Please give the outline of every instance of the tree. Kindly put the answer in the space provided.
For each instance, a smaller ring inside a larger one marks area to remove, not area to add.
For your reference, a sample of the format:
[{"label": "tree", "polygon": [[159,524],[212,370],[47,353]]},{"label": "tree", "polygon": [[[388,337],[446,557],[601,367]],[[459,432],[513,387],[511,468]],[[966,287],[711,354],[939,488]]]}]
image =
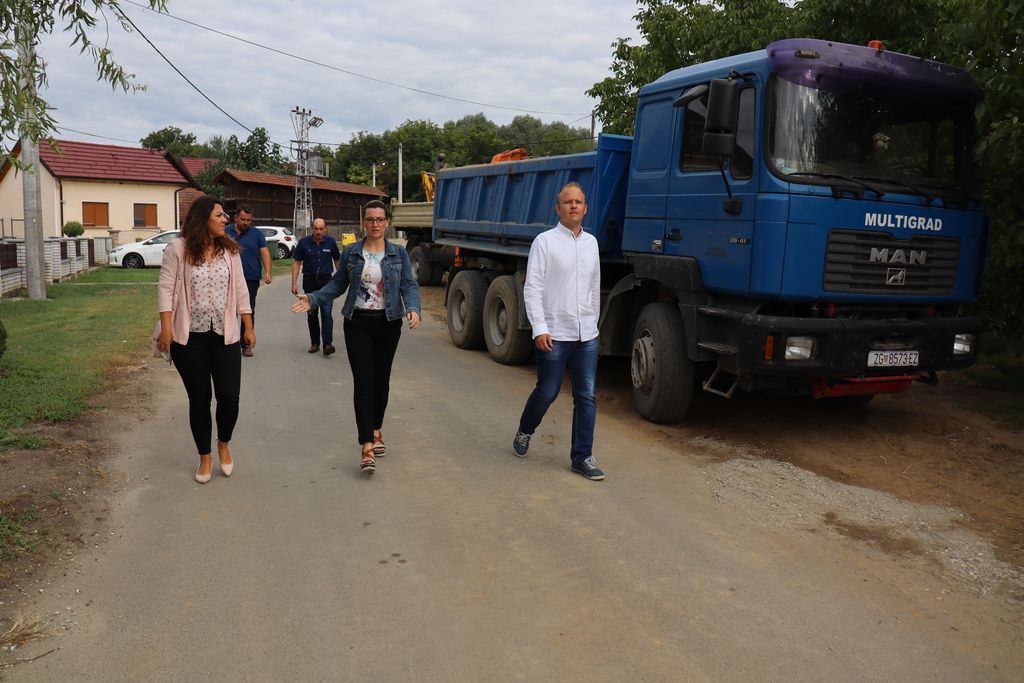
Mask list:
[{"label": "tree", "polygon": [[197,147],[195,134],[186,133],[176,126],[168,126],[162,129],[152,132],[140,140],[142,147],[146,148],[166,151],[177,156],[194,156]]},{"label": "tree", "polygon": [[[113,53],[105,45],[94,43],[89,34],[98,23],[97,16],[102,16],[105,24],[111,16],[128,32],[130,26],[121,14],[118,0],[8,0],[0,3],[0,112],[0,129],[3,133],[2,153],[9,158],[14,144],[23,134],[34,141],[53,136],[56,130],[56,122],[46,101],[38,93],[37,89],[46,85],[46,62],[33,49],[27,58],[20,56],[16,48],[18,36],[28,37],[33,48],[39,44],[40,36],[51,34],[58,21],[63,25],[62,30],[74,35],[70,45],[79,47],[80,53],[88,53],[96,66],[98,79],[126,92],[144,89],[143,85],[136,83],[135,74],[127,72],[114,59]],[[25,76],[38,87],[28,92],[19,86],[19,79]],[[165,10],[166,0],[147,0],[152,9]]]},{"label": "tree", "polygon": [[286,173],[289,169],[287,160],[282,154],[280,146],[270,141],[268,132],[263,127],[257,127],[244,141],[240,141],[235,135],[231,135],[223,145],[223,152],[216,157],[217,161],[207,166],[194,177],[205,192],[220,196],[224,190],[223,186],[214,182],[217,175],[226,168],[250,171],[276,173]]}]

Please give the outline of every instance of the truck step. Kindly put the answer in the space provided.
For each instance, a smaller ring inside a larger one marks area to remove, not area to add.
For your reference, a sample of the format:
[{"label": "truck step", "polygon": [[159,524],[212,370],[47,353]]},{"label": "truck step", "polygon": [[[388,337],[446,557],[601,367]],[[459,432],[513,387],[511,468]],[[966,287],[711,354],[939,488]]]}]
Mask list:
[{"label": "truck step", "polygon": [[732,356],[736,356],[736,347],[728,344],[715,342],[698,342],[697,346],[702,349],[707,350],[720,355]]},{"label": "truck step", "polygon": [[710,306],[701,306],[696,309],[702,314],[714,317],[738,320],[743,318],[747,312],[733,309],[727,309]]},{"label": "truck step", "polygon": [[712,374],[702,385],[703,389],[708,392],[721,396],[728,399],[733,395],[739,384],[740,380],[739,376],[733,374],[719,363]]}]

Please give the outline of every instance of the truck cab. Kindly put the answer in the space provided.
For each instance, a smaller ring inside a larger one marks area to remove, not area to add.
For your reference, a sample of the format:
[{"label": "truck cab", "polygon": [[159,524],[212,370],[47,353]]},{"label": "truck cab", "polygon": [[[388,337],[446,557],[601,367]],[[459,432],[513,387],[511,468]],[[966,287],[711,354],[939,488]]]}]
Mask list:
[{"label": "truck cab", "polygon": [[[954,67],[885,50],[806,39],[773,42],[766,49],[669,72],[640,91],[631,156],[622,238],[622,255],[633,267],[633,281],[617,292],[628,304],[611,302],[612,319],[652,297],[677,303],[689,360],[711,370],[703,385],[707,390],[729,396],[737,388],[783,388],[820,397],[865,396],[903,390],[916,378],[934,382],[936,370],[966,366],[975,360],[978,320],[959,316],[959,307],[978,298],[988,225],[979,203],[972,159],[974,108],[982,94],[968,73]],[[642,335],[632,340],[634,386],[646,375],[656,340],[645,350]],[[622,338],[605,340],[611,353],[624,351]]]}]

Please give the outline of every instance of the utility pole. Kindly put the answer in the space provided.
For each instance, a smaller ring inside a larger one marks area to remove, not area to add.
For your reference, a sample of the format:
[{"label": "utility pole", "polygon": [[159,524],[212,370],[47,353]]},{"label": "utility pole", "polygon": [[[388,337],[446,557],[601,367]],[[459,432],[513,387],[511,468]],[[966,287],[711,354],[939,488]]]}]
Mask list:
[{"label": "utility pole", "polygon": [[[312,219],[312,201],[310,177],[322,177],[322,160],[318,157],[314,158],[310,156],[308,133],[309,129],[320,126],[323,122],[321,118],[312,115],[310,110],[295,107],[292,111],[291,115],[297,139],[292,141],[296,146],[296,186],[293,219],[293,232],[301,230],[308,232]],[[315,161],[320,163],[310,163]]]},{"label": "utility pole", "polygon": [[[31,129],[32,115],[29,111],[29,118],[22,127],[20,160],[27,166],[26,171],[22,172],[23,190],[25,246],[26,250],[26,278],[29,298],[35,300],[46,300],[44,238],[42,220],[41,193],[39,180],[41,170],[37,144],[26,134]],[[29,99],[35,96],[35,82],[29,69],[35,58],[34,50],[35,36],[26,31],[22,23],[16,23],[15,28],[18,53],[22,66],[20,86]]]},{"label": "utility pole", "polygon": [[403,144],[399,142],[398,149],[398,202],[399,204],[403,203]]},{"label": "utility pole", "polygon": [[590,128],[591,136],[591,144],[596,147],[596,142],[594,139],[595,135],[596,123],[596,109],[592,110],[591,117],[591,124]]}]

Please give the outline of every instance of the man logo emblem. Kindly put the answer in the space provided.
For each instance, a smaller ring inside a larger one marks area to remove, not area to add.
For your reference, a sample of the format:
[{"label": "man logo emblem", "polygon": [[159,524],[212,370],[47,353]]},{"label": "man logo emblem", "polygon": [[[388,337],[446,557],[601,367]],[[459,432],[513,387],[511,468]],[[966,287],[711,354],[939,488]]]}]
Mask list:
[{"label": "man logo emblem", "polygon": [[889,286],[902,286],[906,284],[906,269],[900,268],[891,268],[887,270],[886,283]]}]

